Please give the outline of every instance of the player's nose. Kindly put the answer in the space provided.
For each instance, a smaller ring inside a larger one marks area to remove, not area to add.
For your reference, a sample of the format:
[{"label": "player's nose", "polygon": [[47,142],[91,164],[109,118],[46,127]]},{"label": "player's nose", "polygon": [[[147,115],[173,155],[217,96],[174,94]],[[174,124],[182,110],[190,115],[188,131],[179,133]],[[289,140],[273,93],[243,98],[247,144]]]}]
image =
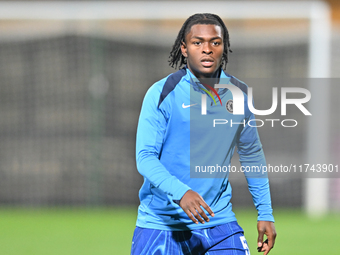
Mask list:
[{"label": "player's nose", "polygon": [[203,43],[203,47],[202,50],[204,54],[211,54],[212,52],[212,50],[209,43],[208,42],[204,42],[206,43]]}]

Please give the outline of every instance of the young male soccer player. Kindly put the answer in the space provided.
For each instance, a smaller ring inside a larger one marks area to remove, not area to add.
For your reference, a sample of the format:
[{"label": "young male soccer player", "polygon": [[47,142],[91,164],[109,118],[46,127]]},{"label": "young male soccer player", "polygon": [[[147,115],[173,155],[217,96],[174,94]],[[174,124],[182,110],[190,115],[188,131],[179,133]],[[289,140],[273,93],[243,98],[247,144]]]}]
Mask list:
[{"label": "young male soccer player", "polygon": [[[224,80],[241,90],[247,103],[247,86],[239,80],[223,71],[227,64],[230,47],[228,30],[222,20],[217,15],[207,13],[193,15],[186,20],[180,31],[170,54],[170,66],[175,67],[186,64],[184,68],[155,83],[145,95],[138,124],[136,149],[137,165],[138,171],[144,176],[144,182],[139,192],[140,202],[137,221],[132,243],[131,255],[144,254],[250,254],[242,229],[237,223],[230,201],[231,197],[231,188],[227,176],[223,178],[191,178],[190,171],[192,162],[199,162],[209,166],[216,162],[221,166],[229,166],[236,145],[242,167],[261,166],[266,164],[256,127],[240,124],[245,123],[254,118],[245,102],[243,115],[232,115],[232,94],[230,90],[213,88],[214,84]],[[246,175],[249,189],[258,213],[258,250],[268,254],[274,245],[276,234],[272,212],[269,185],[267,175],[254,178]],[[213,95],[211,104],[207,104],[208,120],[221,114],[239,125],[221,125],[213,130],[211,121],[195,122],[194,116],[201,116],[201,99],[203,94]],[[263,242],[264,233],[268,240]],[[217,100],[221,104],[214,104]],[[208,82],[202,81],[208,78]]]}]

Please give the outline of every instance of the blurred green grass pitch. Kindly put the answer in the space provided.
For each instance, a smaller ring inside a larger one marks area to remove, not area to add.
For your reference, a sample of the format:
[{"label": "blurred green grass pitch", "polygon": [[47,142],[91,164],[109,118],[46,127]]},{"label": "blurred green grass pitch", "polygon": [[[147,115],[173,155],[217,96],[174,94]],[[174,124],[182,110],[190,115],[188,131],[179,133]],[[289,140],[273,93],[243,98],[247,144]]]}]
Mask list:
[{"label": "blurred green grass pitch", "polygon": [[[125,254],[130,254],[131,240],[135,225],[137,208],[51,208],[47,209],[39,208],[11,208],[1,207],[0,212],[0,254],[7,255],[62,255]],[[275,247],[270,254],[297,254],[301,255],[308,254],[340,254],[340,214],[330,214],[325,218],[317,220],[310,220],[300,210],[277,209],[274,213],[278,235]],[[256,211],[251,209],[239,209],[235,211],[240,225],[244,228],[246,237],[252,254],[261,254],[256,251],[257,232],[256,227]]]}]

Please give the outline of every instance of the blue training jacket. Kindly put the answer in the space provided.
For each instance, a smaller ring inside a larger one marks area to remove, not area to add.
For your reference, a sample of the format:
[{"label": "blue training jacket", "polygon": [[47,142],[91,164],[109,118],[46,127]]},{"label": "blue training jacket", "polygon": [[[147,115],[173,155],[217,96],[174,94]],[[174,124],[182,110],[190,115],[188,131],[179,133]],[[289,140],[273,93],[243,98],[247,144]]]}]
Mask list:
[{"label": "blue training jacket", "polygon": [[[232,101],[233,97],[231,91],[227,89],[218,89],[219,97],[207,95],[206,115],[202,115],[202,94],[208,94],[205,88],[186,67],[151,85],[144,98],[138,124],[136,149],[137,169],[144,178],[144,182],[139,193],[140,203],[136,225],[139,227],[163,230],[188,230],[212,227],[236,220],[230,201],[231,197],[231,187],[228,179],[229,173],[221,170],[229,166],[236,146],[237,146],[241,164],[244,169],[254,167],[260,168],[266,165],[261,143],[258,135],[257,128],[246,124],[255,117],[249,110],[247,103],[247,85],[221,70],[220,83],[228,83],[240,89],[244,96],[244,115],[232,115]],[[258,212],[258,220],[273,221],[269,184],[266,173],[245,173],[249,190],[252,195],[254,204]],[[190,189],[199,193],[215,214],[215,218],[208,215],[211,221],[204,223],[194,224],[178,204],[182,196]],[[213,125],[214,121],[221,124]]]}]

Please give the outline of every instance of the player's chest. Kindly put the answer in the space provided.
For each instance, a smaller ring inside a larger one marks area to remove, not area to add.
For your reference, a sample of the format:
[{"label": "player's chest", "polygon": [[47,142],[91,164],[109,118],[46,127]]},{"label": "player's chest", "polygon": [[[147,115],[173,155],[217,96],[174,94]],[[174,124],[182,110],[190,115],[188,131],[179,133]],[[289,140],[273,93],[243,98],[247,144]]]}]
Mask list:
[{"label": "player's chest", "polygon": [[[217,125],[223,125],[220,123],[224,123],[222,129],[228,129],[239,128],[235,123],[242,123],[244,120],[244,115],[234,115],[233,102],[233,97],[230,91],[218,96],[212,97],[210,95],[191,91],[179,97],[173,97],[171,116],[169,123],[170,125],[174,125],[185,128],[196,129],[210,130],[213,132]],[[235,125],[229,125],[233,123]]]}]

